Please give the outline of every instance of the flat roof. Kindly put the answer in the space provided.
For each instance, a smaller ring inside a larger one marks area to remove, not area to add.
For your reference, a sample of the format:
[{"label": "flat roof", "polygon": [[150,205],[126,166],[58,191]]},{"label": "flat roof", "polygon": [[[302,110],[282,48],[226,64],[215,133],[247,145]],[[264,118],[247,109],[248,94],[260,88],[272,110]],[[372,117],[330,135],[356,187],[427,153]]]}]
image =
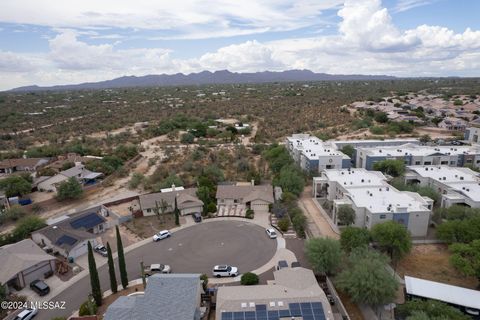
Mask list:
[{"label": "flat roof", "polygon": [[480,182],[479,174],[468,168],[460,167],[452,167],[444,165],[442,166],[426,165],[421,166],[407,166],[408,169],[414,172],[420,176],[426,178],[430,178],[441,182],[445,184],[457,183],[476,182]]},{"label": "flat roof", "polygon": [[435,154],[452,155],[457,155],[466,154],[470,155],[475,154],[480,154],[480,148],[476,146],[422,146],[409,143],[404,145],[396,146],[366,147],[361,147],[358,149],[369,155],[374,156],[426,156]]},{"label": "flat roof", "polygon": [[408,276],[405,276],[405,285],[407,294],[433,299],[457,305],[476,309],[480,309],[480,291],[465,288],[446,284],[422,279]]},{"label": "flat roof", "polygon": [[377,171],[368,171],[363,168],[353,168],[351,169],[327,169],[322,172],[322,175],[326,177],[328,180],[337,182],[339,184],[345,187],[353,187],[380,186],[385,184],[386,178],[381,172]]},{"label": "flat roof", "polygon": [[307,134],[299,134],[287,138],[288,142],[292,144],[293,148],[297,150],[301,150],[302,154],[310,160],[317,159],[321,156],[340,156],[346,159],[351,159],[346,155],[337,149],[336,145],[335,145],[329,141],[323,141],[315,136],[311,136]]},{"label": "flat roof", "polygon": [[380,187],[348,188],[348,192],[347,196],[355,203],[357,207],[363,207],[368,208],[369,211],[373,213],[398,213],[405,212],[428,211],[426,200],[420,197],[413,197],[414,193],[399,191],[391,186],[385,185]]}]

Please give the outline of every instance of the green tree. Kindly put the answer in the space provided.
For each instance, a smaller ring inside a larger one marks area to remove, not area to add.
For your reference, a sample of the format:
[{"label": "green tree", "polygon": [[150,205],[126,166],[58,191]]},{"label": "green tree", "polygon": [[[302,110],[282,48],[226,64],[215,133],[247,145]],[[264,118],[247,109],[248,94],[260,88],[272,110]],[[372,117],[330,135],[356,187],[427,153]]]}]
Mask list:
[{"label": "green tree", "polygon": [[12,232],[13,238],[19,241],[28,237],[32,232],[42,228],[46,226],[45,220],[37,216],[31,215],[23,218],[18,221],[15,228]]},{"label": "green tree", "polygon": [[108,266],[110,281],[110,285],[112,293],[116,293],[117,291],[118,284],[117,283],[115,272],[114,262],[111,248],[108,241],[107,243],[107,252]]},{"label": "green tree", "polygon": [[28,181],[28,180],[21,176],[16,175],[12,175],[0,180],[0,189],[4,191],[7,197],[22,196],[30,193],[32,188],[32,183]]},{"label": "green tree", "polygon": [[316,273],[334,274],[338,268],[340,264],[341,260],[341,249],[339,241],[334,239],[326,238],[314,238],[307,241],[305,247],[306,256],[313,268]]},{"label": "green tree", "polygon": [[355,249],[359,247],[367,247],[370,241],[370,233],[367,229],[349,226],[343,229],[340,237],[340,241],[341,247],[344,251],[348,253]]},{"label": "green tree", "polygon": [[57,199],[61,201],[65,200],[74,199],[78,199],[82,197],[83,193],[83,189],[81,185],[76,179],[75,177],[70,177],[69,179],[65,181],[60,183],[57,188]]},{"label": "green tree", "polygon": [[166,177],[160,184],[160,188],[171,188],[174,184],[176,187],[183,186],[183,181],[174,173],[172,173]]},{"label": "green tree", "polygon": [[283,232],[286,232],[290,226],[290,221],[288,217],[283,217],[285,218],[280,219],[277,224],[278,224],[278,228]]},{"label": "green tree", "polygon": [[[415,319],[438,320],[467,320],[472,319],[464,314],[459,310],[445,303],[436,300],[432,300],[428,299],[426,300],[414,299],[412,300],[406,301],[403,305],[399,305],[396,310],[397,314],[401,317],[411,320]],[[423,319],[422,317],[418,314],[423,314]]]},{"label": "green tree", "polygon": [[377,122],[382,123],[387,123],[389,119],[387,113],[383,112],[376,112],[374,116],[374,120]]},{"label": "green tree", "polygon": [[394,300],[398,286],[398,282],[386,269],[386,265],[388,261],[387,257],[375,251],[369,250],[365,247],[360,247],[353,250],[349,256],[346,266],[343,270],[337,277],[337,284],[339,288],[347,293],[355,303],[364,303],[373,306],[377,306],[389,303]]},{"label": "green tree", "polygon": [[353,157],[355,150],[355,148],[351,145],[345,145],[341,150],[342,152],[351,158]]},{"label": "green tree", "polygon": [[396,177],[403,175],[405,171],[405,165],[404,161],[400,160],[396,160],[388,159],[387,160],[379,161],[375,163],[374,162],[373,169],[379,171],[380,171],[391,176]]},{"label": "green tree", "polygon": [[92,245],[91,244],[89,240],[88,242],[88,262],[92,295],[94,299],[97,306],[101,306],[102,304],[102,293],[100,285],[100,282],[93,253]]},{"label": "green tree", "polygon": [[289,165],[282,168],[279,173],[277,177],[275,177],[273,182],[274,184],[282,187],[282,190],[290,192],[298,196],[303,191],[305,183],[303,175],[300,170],[293,165]]},{"label": "green tree", "polygon": [[204,291],[206,291],[208,287],[208,275],[206,274],[202,274],[200,275],[200,279],[202,282],[202,286]]},{"label": "green tree", "polygon": [[382,223],[378,224],[373,227],[371,233],[373,241],[374,241],[379,245],[382,250],[386,251],[394,263],[394,264],[411,250],[412,244],[410,235],[408,231],[405,226],[401,224],[394,221],[389,221]]},{"label": "green tree", "polygon": [[307,219],[303,214],[303,212],[299,212],[301,213],[295,215],[292,219],[292,224],[296,232],[299,237],[304,238],[305,236],[305,228],[307,224]]},{"label": "green tree", "polygon": [[354,223],[355,221],[355,212],[353,208],[349,205],[342,205],[338,207],[337,217],[339,224],[348,226]]},{"label": "green tree", "polygon": [[193,134],[189,133],[185,133],[181,135],[180,142],[184,144],[190,144],[194,143],[195,137]]},{"label": "green tree", "polygon": [[127,288],[128,284],[128,278],[124,253],[123,245],[122,240],[120,234],[118,224],[116,227],[117,251],[118,255],[118,261],[120,274],[121,282],[123,289]]},{"label": "green tree", "polygon": [[423,143],[427,143],[431,141],[431,139],[430,135],[426,134],[422,135],[419,139],[419,141]]},{"label": "green tree", "polygon": [[241,285],[255,285],[259,283],[259,278],[257,274],[250,272],[246,272],[248,273],[244,273],[241,277]]},{"label": "green tree", "polygon": [[177,197],[175,197],[175,204],[174,211],[175,221],[175,225],[179,226],[180,224],[179,218],[180,214],[180,213],[177,203]]},{"label": "green tree", "polygon": [[455,220],[447,221],[441,224],[437,228],[437,234],[438,238],[449,243],[461,242],[462,243],[469,243],[475,240],[480,239],[480,215],[473,215],[473,216],[466,218],[462,220]]},{"label": "green tree", "polygon": [[146,180],[144,175],[140,173],[134,172],[128,184],[128,188],[131,189],[135,189]]},{"label": "green tree", "polygon": [[477,278],[480,284],[480,239],[477,239],[468,244],[462,243],[456,243],[449,246],[449,250],[453,253],[450,259],[451,264],[461,273],[466,276],[473,276]]},{"label": "green tree", "polygon": [[[7,219],[9,219],[13,221],[16,221],[26,215],[26,211],[25,210],[22,206],[18,205],[12,205],[11,207],[4,212],[3,216]],[[1,216],[2,216],[1,212],[0,215]]]}]

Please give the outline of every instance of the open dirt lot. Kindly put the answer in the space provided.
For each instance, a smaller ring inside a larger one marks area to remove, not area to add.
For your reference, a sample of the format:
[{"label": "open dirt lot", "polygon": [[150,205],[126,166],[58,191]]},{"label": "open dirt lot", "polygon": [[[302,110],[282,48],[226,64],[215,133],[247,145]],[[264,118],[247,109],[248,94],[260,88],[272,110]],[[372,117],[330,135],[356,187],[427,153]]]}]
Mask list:
[{"label": "open dirt lot", "polygon": [[459,274],[451,265],[449,261],[450,254],[446,245],[440,244],[430,244],[428,245],[417,245],[413,247],[411,253],[400,262],[397,268],[397,273],[401,276],[407,275],[458,286],[474,289],[478,286],[477,280],[473,277],[465,277]]}]

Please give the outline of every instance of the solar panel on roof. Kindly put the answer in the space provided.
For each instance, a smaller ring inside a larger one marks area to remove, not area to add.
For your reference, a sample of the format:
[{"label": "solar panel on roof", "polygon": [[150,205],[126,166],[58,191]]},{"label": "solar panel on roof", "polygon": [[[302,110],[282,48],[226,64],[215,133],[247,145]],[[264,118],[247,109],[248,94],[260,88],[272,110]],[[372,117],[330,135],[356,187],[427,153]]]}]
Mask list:
[{"label": "solar panel on roof", "polygon": [[72,228],[77,229],[82,228],[89,229],[103,222],[103,219],[96,213],[94,212],[84,216],[76,219],[70,222],[70,224]]},{"label": "solar panel on roof", "polygon": [[62,235],[56,242],[55,244],[58,245],[66,244],[71,246],[75,244],[77,241],[78,240],[74,238],[67,235]]},{"label": "solar panel on roof", "polygon": [[267,305],[256,305],[255,307],[256,311],[223,312],[222,315],[221,320],[279,320],[280,318],[301,317],[305,320],[325,320],[325,318],[322,303],[318,302],[305,302],[301,303],[289,303],[289,309],[273,310],[267,310]]}]

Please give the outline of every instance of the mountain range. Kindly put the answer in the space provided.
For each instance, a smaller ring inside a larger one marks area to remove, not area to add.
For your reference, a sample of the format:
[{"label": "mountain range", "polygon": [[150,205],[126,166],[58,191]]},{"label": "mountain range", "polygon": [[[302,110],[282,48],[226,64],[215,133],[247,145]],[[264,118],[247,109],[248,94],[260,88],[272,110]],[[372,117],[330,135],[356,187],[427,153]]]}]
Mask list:
[{"label": "mountain range", "polygon": [[321,81],[365,80],[393,80],[397,77],[382,75],[337,75],[322,73],[315,73],[309,70],[290,70],[278,72],[269,71],[249,73],[240,73],[232,72],[225,70],[212,72],[208,71],[204,71],[197,73],[192,73],[187,75],[180,73],[169,75],[165,74],[140,76],[124,76],[110,80],[77,84],[46,86],[39,86],[35,85],[16,88],[9,90],[15,92],[40,91],[53,90],[51,91],[64,90],[104,89],[115,88],[140,87],[176,86],[193,85],[218,84],[234,84],[257,83],[280,82]]}]

